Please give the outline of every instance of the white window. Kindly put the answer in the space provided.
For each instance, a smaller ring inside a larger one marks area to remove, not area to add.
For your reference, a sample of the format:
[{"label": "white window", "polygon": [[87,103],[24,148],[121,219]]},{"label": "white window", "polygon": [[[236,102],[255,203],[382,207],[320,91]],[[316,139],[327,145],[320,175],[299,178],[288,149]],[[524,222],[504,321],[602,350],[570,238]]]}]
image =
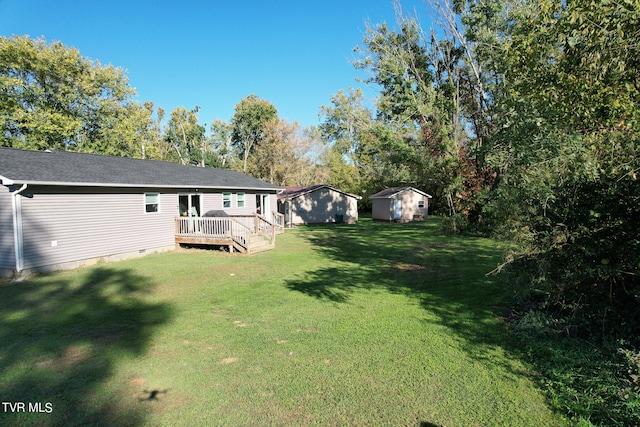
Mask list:
[{"label": "white window", "polygon": [[160,212],[159,205],[160,202],[159,193],[146,193],[144,194],[145,206],[145,212],[148,213]]},{"label": "white window", "polygon": [[245,206],[245,193],[237,193],[237,207],[240,208]]},{"label": "white window", "polygon": [[425,208],[425,202],[424,200],[420,200],[419,202],[418,200],[418,208],[423,209]]},{"label": "white window", "polygon": [[223,208],[231,208],[231,193],[223,193]]}]

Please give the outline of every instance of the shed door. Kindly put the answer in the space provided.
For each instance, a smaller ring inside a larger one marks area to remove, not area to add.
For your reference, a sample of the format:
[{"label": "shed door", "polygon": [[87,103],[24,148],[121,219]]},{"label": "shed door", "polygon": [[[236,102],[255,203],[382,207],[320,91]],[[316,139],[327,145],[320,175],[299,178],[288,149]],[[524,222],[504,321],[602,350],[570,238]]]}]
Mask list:
[{"label": "shed door", "polygon": [[394,200],[393,203],[393,218],[394,220],[401,219],[402,217],[402,200]]}]

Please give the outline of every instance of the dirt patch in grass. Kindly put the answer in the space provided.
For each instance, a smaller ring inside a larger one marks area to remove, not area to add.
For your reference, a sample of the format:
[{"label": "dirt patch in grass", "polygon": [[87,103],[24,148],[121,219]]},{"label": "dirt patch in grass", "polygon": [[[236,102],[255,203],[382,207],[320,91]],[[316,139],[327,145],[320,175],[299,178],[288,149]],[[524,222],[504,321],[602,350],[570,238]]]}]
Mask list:
[{"label": "dirt patch in grass", "polygon": [[146,380],[143,378],[137,378],[130,380],[127,384],[127,385],[132,386],[138,386],[142,385],[146,383]]},{"label": "dirt patch in grass", "polygon": [[235,363],[240,359],[233,357],[228,357],[230,358],[225,358],[218,362],[219,365],[227,365]]},{"label": "dirt patch in grass", "polygon": [[237,320],[232,323],[237,327],[246,327],[247,325],[247,324],[241,321]]},{"label": "dirt patch in grass", "polygon": [[398,262],[393,265],[394,269],[400,272],[412,273],[413,272],[426,272],[433,271],[435,267],[430,267],[422,265]]},{"label": "dirt patch in grass", "polygon": [[56,358],[36,363],[36,368],[61,372],[86,361],[92,357],[92,353],[90,349],[85,346],[74,345],[66,348],[61,355]]},{"label": "dirt patch in grass", "polygon": [[429,244],[423,244],[419,246],[422,249],[449,249],[454,248],[454,245],[450,243],[433,243]]}]

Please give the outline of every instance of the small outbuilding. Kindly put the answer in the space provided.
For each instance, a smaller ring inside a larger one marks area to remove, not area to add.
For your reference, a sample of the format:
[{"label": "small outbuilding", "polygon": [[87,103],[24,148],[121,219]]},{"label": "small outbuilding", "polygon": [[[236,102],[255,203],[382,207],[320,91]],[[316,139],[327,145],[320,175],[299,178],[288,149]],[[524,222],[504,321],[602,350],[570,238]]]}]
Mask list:
[{"label": "small outbuilding", "polygon": [[324,184],[310,186],[286,187],[278,193],[278,212],[284,216],[284,221],[286,226],[309,224],[338,223],[355,224],[358,220],[358,213],[357,202],[361,197],[337,189]]},{"label": "small outbuilding", "polygon": [[372,220],[387,221],[405,222],[414,221],[422,221],[427,219],[428,214],[429,200],[433,196],[412,187],[395,187],[383,190],[370,196],[372,203]]}]

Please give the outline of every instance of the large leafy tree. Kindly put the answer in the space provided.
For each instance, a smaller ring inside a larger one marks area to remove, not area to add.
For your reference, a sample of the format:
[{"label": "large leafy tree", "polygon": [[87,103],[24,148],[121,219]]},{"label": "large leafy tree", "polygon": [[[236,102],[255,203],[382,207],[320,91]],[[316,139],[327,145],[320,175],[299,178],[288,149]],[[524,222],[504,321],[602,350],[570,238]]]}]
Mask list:
[{"label": "large leafy tree", "polygon": [[129,86],[125,73],[121,69],[82,57],[76,49],[65,47],[60,41],[47,44],[45,40],[19,37],[0,37],[0,126],[1,130],[0,141],[3,146],[37,149],[60,149],[102,153],[116,155],[140,155],[135,143],[136,135],[147,125],[139,119],[146,111],[131,101],[135,91]]},{"label": "large leafy tree", "polygon": [[211,164],[213,155],[211,152],[207,139],[205,137],[206,126],[200,124],[198,116],[199,107],[189,110],[183,107],[178,107],[171,111],[170,117],[165,130],[165,138],[167,142],[173,149],[179,160],[183,164],[190,164],[204,167]]},{"label": "large leafy tree", "polygon": [[218,156],[219,162],[219,167],[228,168],[233,168],[237,159],[232,138],[233,130],[230,124],[220,119],[215,119],[211,124],[209,138],[212,150]]},{"label": "large leafy tree", "polygon": [[270,121],[277,119],[277,109],[273,104],[252,94],[240,101],[235,107],[234,115],[231,119],[230,123],[232,128],[232,139],[233,147],[242,155],[243,172],[247,173],[248,161],[249,157],[256,146],[260,144],[264,137],[265,128]]},{"label": "large leafy tree", "polygon": [[383,118],[374,119],[372,111],[364,106],[364,96],[360,89],[351,89],[347,92],[341,91],[331,97],[331,105],[322,107],[320,131],[328,149],[324,156],[324,161],[329,169],[329,183],[347,191],[358,194],[371,194],[386,185],[393,185],[413,179],[410,172],[413,153],[407,142],[408,132],[395,124],[386,122]]},{"label": "large leafy tree", "polygon": [[319,129],[320,134],[327,146],[327,150],[323,155],[322,161],[328,171],[328,184],[352,193],[359,193],[365,190],[360,166],[361,160],[359,155],[363,141],[363,135],[372,127],[373,119],[370,111],[363,106],[364,96],[361,90],[351,89],[347,92],[341,90],[331,97],[331,105],[323,106],[320,113],[321,123]]},{"label": "large leafy tree", "polygon": [[265,127],[262,141],[255,149],[254,153],[249,160],[249,171],[255,176],[277,185],[310,185],[325,181],[323,171],[316,162],[314,157],[318,142],[312,130],[302,128],[297,122],[291,123],[280,119],[270,121]]},{"label": "large leafy tree", "polygon": [[164,131],[161,124],[165,116],[165,110],[161,107],[156,108],[152,102],[148,101],[143,104],[144,110],[140,110],[138,116],[139,120],[136,133],[138,144],[137,144],[140,154],[143,159],[151,159],[167,161],[174,160],[171,147],[168,142],[164,137]]},{"label": "large leafy tree", "polygon": [[509,172],[501,189],[505,205],[511,206],[511,212],[504,211],[515,237],[523,243],[521,252],[514,257],[514,265],[527,268],[562,306],[582,310],[602,327],[612,330],[635,315],[635,326],[640,308],[639,285],[640,233],[636,223],[640,217],[640,186],[637,179],[640,168],[638,153],[640,145],[640,69],[638,60],[640,40],[637,24],[640,18],[640,8],[633,1],[608,1],[594,2],[579,0],[568,2],[549,0],[519,12],[505,53],[509,94],[504,103],[505,115],[501,133],[507,155]]},{"label": "large leafy tree", "polygon": [[478,194],[483,189],[479,177],[487,176],[474,151],[467,136],[463,113],[463,99],[461,87],[464,73],[461,50],[454,40],[436,41],[434,36],[427,37],[417,18],[404,16],[400,7],[396,5],[397,20],[396,29],[391,29],[387,24],[369,25],[362,46],[358,48],[361,58],[355,62],[355,67],[368,71],[369,81],[381,89],[377,108],[376,124],[372,128],[373,142],[365,152],[371,154],[371,164],[380,166],[381,162],[387,162],[387,166],[381,170],[385,176],[394,178],[395,183],[411,183],[427,189],[439,199],[453,217],[459,212],[469,213],[478,211]]}]

